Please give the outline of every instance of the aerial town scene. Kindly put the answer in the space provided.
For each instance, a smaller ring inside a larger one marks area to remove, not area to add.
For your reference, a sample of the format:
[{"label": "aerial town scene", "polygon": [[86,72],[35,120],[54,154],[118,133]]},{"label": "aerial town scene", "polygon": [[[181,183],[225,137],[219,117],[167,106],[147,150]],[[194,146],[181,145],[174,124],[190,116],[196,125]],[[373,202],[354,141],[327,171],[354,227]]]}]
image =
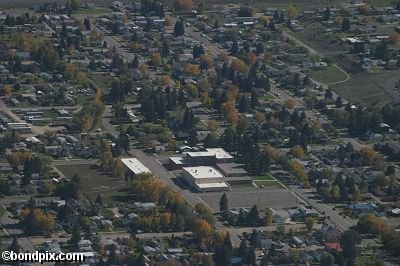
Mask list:
[{"label": "aerial town scene", "polygon": [[[282,265],[363,266],[400,265],[400,1],[395,0],[8,0],[0,0],[0,239],[1,265],[164,266],[225,266]],[[33,253],[58,256],[40,261],[20,256]],[[77,262],[59,255],[81,254],[85,258]]]}]

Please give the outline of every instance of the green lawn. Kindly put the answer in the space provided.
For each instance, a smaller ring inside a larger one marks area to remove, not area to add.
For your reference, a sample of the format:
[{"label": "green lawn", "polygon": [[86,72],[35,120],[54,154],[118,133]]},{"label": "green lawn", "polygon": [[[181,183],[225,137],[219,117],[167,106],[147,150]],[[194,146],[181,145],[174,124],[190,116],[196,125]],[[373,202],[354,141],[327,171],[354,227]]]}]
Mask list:
[{"label": "green lawn", "polygon": [[331,86],[334,91],[340,95],[345,99],[350,101],[355,104],[360,103],[367,106],[379,108],[388,103],[394,100],[386,91],[384,87],[386,82],[394,77],[398,76],[398,71],[392,71],[386,70],[379,73],[364,73],[364,72],[353,75],[350,80],[344,83],[338,84]]},{"label": "green lawn", "polygon": [[93,9],[82,9],[78,10],[77,14],[106,14],[111,12],[113,11],[109,8],[97,8]]},{"label": "green lawn", "polygon": [[266,175],[254,176],[252,176],[253,180],[260,181],[272,181],[276,179],[271,175],[268,173],[264,174]]},{"label": "green lawn", "polygon": [[328,84],[341,81],[346,79],[346,75],[336,67],[332,65],[331,65],[326,68],[327,69],[316,70],[310,71],[308,74],[311,78],[319,82],[323,83]]},{"label": "green lawn", "polygon": [[260,187],[262,186],[266,188],[268,187],[271,188],[283,188],[281,184],[279,182],[270,180],[265,180],[261,181],[254,181],[257,186]]},{"label": "green lawn", "polygon": [[266,101],[274,99],[276,99],[276,97],[272,95],[272,94],[268,92],[269,93],[267,93],[264,95],[259,97],[260,100],[264,100]]}]

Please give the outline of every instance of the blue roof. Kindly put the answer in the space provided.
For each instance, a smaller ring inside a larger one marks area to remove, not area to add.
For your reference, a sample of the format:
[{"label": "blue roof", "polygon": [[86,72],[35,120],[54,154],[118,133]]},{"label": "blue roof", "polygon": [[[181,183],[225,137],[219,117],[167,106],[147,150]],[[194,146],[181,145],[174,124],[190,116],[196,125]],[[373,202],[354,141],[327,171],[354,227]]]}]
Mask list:
[{"label": "blue roof", "polygon": [[359,203],[355,204],[350,204],[349,207],[350,209],[363,210],[372,210],[376,208],[377,207],[373,204],[369,203]]}]

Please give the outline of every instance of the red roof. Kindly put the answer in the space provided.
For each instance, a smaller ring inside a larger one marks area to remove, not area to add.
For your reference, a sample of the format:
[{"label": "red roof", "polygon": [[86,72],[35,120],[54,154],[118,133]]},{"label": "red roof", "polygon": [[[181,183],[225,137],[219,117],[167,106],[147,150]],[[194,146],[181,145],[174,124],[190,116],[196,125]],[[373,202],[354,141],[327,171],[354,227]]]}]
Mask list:
[{"label": "red roof", "polygon": [[330,250],[334,250],[340,252],[342,251],[342,249],[339,243],[335,242],[328,242],[326,243],[325,244],[325,248],[329,249]]}]

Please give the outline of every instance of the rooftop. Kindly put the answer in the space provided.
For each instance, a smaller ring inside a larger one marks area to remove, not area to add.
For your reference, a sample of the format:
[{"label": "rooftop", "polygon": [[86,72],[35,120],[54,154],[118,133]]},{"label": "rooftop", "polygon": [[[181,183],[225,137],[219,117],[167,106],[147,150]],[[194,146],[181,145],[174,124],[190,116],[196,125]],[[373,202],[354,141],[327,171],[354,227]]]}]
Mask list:
[{"label": "rooftop", "polygon": [[189,160],[185,157],[169,157],[170,160],[174,162],[174,163],[178,165],[179,164],[184,164],[189,163]]},{"label": "rooftop", "polygon": [[210,157],[214,156],[218,159],[230,159],[234,157],[230,155],[230,154],[223,149],[221,148],[208,148],[210,149],[206,149],[206,151],[194,152],[188,152],[187,154],[191,157]]},{"label": "rooftop", "polygon": [[238,174],[247,175],[247,171],[242,168],[242,166],[236,163],[221,163],[216,165],[218,169],[219,169],[223,172],[227,174]]},{"label": "rooftop", "polygon": [[229,188],[229,186],[224,182],[218,182],[216,183],[204,183],[196,184],[196,185],[199,189],[212,188]]},{"label": "rooftop", "polygon": [[207,166],[200,166],[196,167],[184,167],[183,170],[189,173],[192,177],[196,179],[207,178],[223,178],[224,176],[218,171],[215,168]]},{"label": "rooftop", "polygon": [[222,148],[210,148],[206,150],[209,152],[215,154],[216,158],[218,159],[233,158],[231,159],[235,158],[232,156]]},{"label": "rooftop", "polygon": [[145,173],[149,173],[152,172],[137,159],[135,158],[123,158],[125,159],[121,159],[122,163],[128,168],[135,174]]}]

